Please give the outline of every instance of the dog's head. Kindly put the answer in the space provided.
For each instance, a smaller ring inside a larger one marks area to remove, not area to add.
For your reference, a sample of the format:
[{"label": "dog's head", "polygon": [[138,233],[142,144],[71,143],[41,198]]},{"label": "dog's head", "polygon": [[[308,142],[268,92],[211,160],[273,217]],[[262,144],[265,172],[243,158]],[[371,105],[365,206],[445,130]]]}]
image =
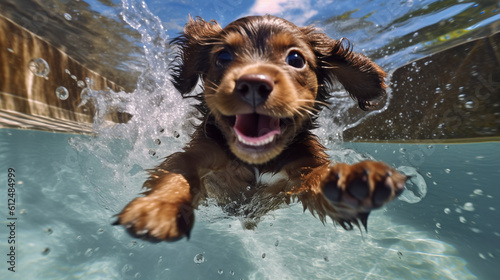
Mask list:
[{"label": "dog's head", "polygon": [[172,41],[180,46],[179,59],[174,67],[173,80],[175,86],[184,95],[190,93],[201,78],[204,88],[203,99],[210,112],[215,118],[218,128],[222,131],[231,150],[238,158],[252,164],[260,164],[265,163],[279,155],[301,130],[309,128],[316,113],[329,97],[329,93],[335,81],[339,81],[364,110],[376,105],[376,100],[385,94],[384,71],[364,56],[353,52],[347,40],[334,40],[312,27],[298,27],[284,19],[272,16],[252,16],[236,20],[223,29],[214,21],[207,22],[200,18],[190,19],[185,27],[183,35]]}]

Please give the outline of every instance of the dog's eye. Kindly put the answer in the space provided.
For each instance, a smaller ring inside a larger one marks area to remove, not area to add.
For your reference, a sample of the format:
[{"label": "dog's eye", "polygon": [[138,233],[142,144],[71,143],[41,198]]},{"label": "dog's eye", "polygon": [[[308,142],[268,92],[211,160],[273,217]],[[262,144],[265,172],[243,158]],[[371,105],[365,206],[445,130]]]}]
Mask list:
[{"label": "dog's eye", "polygon": [[300,53],[296,52],[292,51],[294,52],[290,52],[286,58],[286,63],[293,67],[298,68],[303,68],[305,64],[305,60],[303,56]]},{"label": "dog's eye", "polygon": [[224,67],[228,65],[233,60],[232,56],[229,52],[225,51],[221,51],[223,52],[218,53],[216,59],[216,65],[220,67]]}]

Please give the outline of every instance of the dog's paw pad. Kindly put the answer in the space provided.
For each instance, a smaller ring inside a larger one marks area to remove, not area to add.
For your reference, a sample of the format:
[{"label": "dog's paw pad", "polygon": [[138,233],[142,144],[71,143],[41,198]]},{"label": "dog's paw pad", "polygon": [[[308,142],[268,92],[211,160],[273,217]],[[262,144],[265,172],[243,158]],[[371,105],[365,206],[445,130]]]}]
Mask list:
[{"label": "dog's paw pad", "polygon": [[131,236],[152,242],[169,241],[177,241],[185,236],[189,238],[192,227],[194,223],[194,215],[192,207],[186,204],[181,204],[169,203],[163,200],[146,197],[137,198],[127,205],[120,214],[117,215],[117,220],[113,225],[123,225]]},{"label": "dog's paw pad", "polygon": [[367,213],[373,209],[379,208],[402,193],[407,177],[382,162],[365,161],[352,165],[341,165],[330,167],[330,173],[323,185],[322,191],[324,195],[332,205],[351,210],[358,213]]}]

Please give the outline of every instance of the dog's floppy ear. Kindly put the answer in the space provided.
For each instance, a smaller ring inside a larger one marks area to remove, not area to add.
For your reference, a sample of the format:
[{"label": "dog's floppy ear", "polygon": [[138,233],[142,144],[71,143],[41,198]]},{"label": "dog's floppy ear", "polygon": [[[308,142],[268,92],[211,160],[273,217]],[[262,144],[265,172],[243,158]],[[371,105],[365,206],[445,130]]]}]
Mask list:
[{"label": "dog's floppy ear", "polygon": [[210,61],[209,57],[212,44],[219,36],[222,30],[221,26],[214,20],[208,22],[199,17],[194,19],[190,16],[187,24],[185,25],[183,34],[171,41],[172,44],[178,45],[179,49],[179,53],[172,65],[172,81],[174,85],[183,95],[191,92],[196,85],[198,81],[207,72],[210,65]]},{"label": "dog's floppy ear", "polygon": [[387,86],[384,82],[386,74],[380,67],[364,55],[353,52],[351,44],[347,39],[343,38],[337,41],[328,37],[323,33],[318,33],[313,27],[307,27],[302,30],[309,39],[312,47],[317,56],[319,61],[317,73],[319,82],[322,86],[318,93],[318,97],[327,99],[329,95],[329,91],[336,80],[338,80],[349,94],[358,101],[359,107],[364,110],[368,110],[374,108],[378,105],[378,100],[386,94],[385,90]]}]

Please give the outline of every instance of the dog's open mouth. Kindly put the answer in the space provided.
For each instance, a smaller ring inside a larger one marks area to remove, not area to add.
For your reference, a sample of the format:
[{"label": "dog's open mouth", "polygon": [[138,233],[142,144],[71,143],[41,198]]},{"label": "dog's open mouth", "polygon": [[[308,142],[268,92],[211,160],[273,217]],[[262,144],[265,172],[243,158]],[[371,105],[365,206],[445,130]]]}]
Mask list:
[{"label": "dog's open mouth", "polygon": [[280,119],[275,117],[255,113],[251,114],[243,114],[235,116],[234,130],[239,143],[249,148],[265,148],[272,144],[281,132],[280,123]]}]

